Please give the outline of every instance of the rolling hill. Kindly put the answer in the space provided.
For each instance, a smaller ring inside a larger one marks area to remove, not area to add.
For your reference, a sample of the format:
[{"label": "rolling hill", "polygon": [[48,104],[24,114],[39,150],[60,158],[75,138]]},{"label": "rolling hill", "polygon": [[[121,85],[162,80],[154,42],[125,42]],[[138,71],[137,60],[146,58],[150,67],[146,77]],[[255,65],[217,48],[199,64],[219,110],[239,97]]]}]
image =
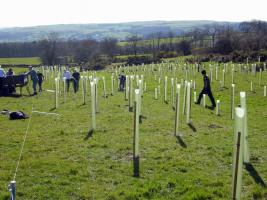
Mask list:
[{"label": "rolling hill", "polygon": [[128,37],[132,35],[138,35],[143,37],[147,37],[152,33],[162,32],[162,35],[167,35],[171,30],[177,36],[183,33],[191,30],[197,27],[199,28],[203,28],[208,25],[216,24],[223,25],[228,25],[234,27],[238,27],[239,23],[237,22],[220,22],[212,21],[200,20],[198,21],[159,21],[137,22],[120,23],[102,24],[70,24],[48,25],[42,26],[24,27],[4,28],[0,28],[0,42],[28,42],[41,40],[47,37],[48,33],[54,32],[58,33],[59,38],[66,40],[71,39],[80,40],[88,38],[92,38],[98,40],[109,37],[113,37],[119,40],[123,40]]}]

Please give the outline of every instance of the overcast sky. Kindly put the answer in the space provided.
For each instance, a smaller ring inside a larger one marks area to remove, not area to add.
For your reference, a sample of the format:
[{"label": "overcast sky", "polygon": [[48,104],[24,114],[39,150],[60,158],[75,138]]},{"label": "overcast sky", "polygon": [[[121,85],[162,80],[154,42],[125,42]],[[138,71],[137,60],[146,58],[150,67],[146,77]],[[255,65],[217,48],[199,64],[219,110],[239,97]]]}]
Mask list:
[{"label": "overcast sky", "polygon": [[74,0],[1,0],[0,9],[0,27],[28,26],[58,24],[81,23],[110,23],[119,22],[140,21],[163,20],[206,20],[229,21],[240,21],[258,19],[267,21],[267,0],[159,0]]}]

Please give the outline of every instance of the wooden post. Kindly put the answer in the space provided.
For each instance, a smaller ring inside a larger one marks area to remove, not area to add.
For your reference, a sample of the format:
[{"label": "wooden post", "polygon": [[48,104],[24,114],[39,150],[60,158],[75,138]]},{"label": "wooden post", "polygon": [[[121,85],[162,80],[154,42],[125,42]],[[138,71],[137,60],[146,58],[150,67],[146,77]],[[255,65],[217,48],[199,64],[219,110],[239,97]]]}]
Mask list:
[{"label": "wooden post", "polygon": [[133,78],[131,75],[129,78],[129,111],[132,112],[133,106]]},{"label": "wooden post", "polygon": [[138,82],[138,88],[140,91],[140,95],[142,98],[143,94],[143,82],[141,78]]},{"label": "wooden post", "polygon": [[222,73],[222,86],[225,87],[225,70],[223,70]]},{"label": "wooden post", "polygon": [[218,78],[218,66],[216,64],[215,71],[215,79],[217,82]]},{"label": "wooden post", "polygon": [[55,88],[54,92],[55,96],[54,94],[55,100],[55,108],[58,108],[58,81],[59,83],[58,78],[55,78],[55,83],[54,88]]},{"label": "wooden post", "polygon": [[187,90],[187,83],[189,82],[185,81],[184,86],[184,90],[183,103],[183,114],[186,115],[186,104]]},{"label": "wooden post", "polygon": [[186,114],[186,123],[189,124],[190,124],[190,115],[191,101],[191,84],[189,81],[187,84],[187,99]]},{"label": "wooden post", "polygon": [[259,86],[261,86],[262,73],[262,69],[260,68],[259,83]]},{"label": "wooden post", "polygon": [[174,89],[174,80],[175,79],[171,78],[171,91],[172,105],[173,109],[175,106],[175,102]]},{"label": "wooden post", "polygon": [[125,99],[127,102],[129,95],[129,77],[130,76],[126,75],[126,79],[125,90]]},{"label": "wooden post", "polygon": [[235,200],[239,200],[241,199],[242,181],[243,159],[243,155],[244,141],[243,136],[244,138],[244,118],[245,112],[243,108],[235,108],[235,143],[233,161],[233,167],[232,186],[232,199]]},{"label": "wooden post", "polygon": [[138,83],[139,95],[139,107],[138,105],[139,109],[139,114],[141,117],[141,101],[142,91],[141,87],[142,89],[142,80],[137,81],[140,83]]},{"label": "wooden post", "polygon": [[92,122],[92,129],[95,130],[96,128],[96,109],[95,94],[96,96],[95,91],[95,81],[91,81],[90,83],[91,87],[91,106]]},{"label": "wooden post", "polygon": [[214,68],[210,67],[210,83],[212,83],[213,79],[213,69]]},{"label": "wooden post", "polygon": [[244,92],[240,92],[240,100],[241,108],[245,109],[244,110],[244,163],[249,163],[250,161],[250,156],[248,143],[247,138],[248,140],[248,135],[247,118],[247,114],[246,97],[246,93]]},{"label": "wooden post", "polygon": [[220,100],[217,100],[216,113],[217,116],[221,115],[220,114]]},{"label": "wooden post", "polygon": [[176,86],[176,95],[175,110],[175,122],[174,135],[176,136],[180,136],[179,131],[179,121],[180,105],[180,96],[181,86],[182,85],[178,84]]},{"label": "wooden post", "polygon": [[114,93],[114,75],[112,72],[111,79],[111,94],[113,97]]},{"label": "wooden post", "polygon": [[233,66],[232,71],[232,84],[234,84],[234,80],[235,70]]},{"label": "wooden post", "polygon": [[265,84],[264,89],[264,97],[266,97],[267,95],[267,88]]},{"label": "wooden post", "polygon": [[82,88],[82,93],[83,101],[83,105],[87,104],[86,103],[86,80],[84,76],[81,76]]},{"label": "wooden post", "polygon": [[67,90],[66,79],[64,76],[63,81],[63,85],[64,99],[64,103],[66,103],[67,99]]},{"label": "wooden post", "polygon": [[167,103],[168,102],[167,97],[167,76],[165,76],[164,85],[164,102]]},{"label": "wooden post", "polygon": [[206,94],[203,94],[203,107],[206,108]]},{"label": "wooden post", "polygon": [[134,177],[139,177],[139,114],[140,116],[139,109],[139,104],[140,90],[138,89],[136,89],[135,92],[134,110],[134,131],[133,148],[133,161],[134,173]]},{"label": "wooden post", "polygon": [[98,113],[99,112],[98,103],[98,82],[97,78],[94,78],[94,83],[95,87],[94,85],[95,91],[95,112]]},{"label": "wooden post", "polygon": [[235,111],[234,107],[235,109],[235,103],[234,99],[235,93],[235,84],[232,84],[231,87],[231,119],[234,119],[234,109]]},{"label": "wooden post", "polygon": [[155,88],[155,92],[154,96],[155,100],[158,100],[158,93],[157,88]]}]

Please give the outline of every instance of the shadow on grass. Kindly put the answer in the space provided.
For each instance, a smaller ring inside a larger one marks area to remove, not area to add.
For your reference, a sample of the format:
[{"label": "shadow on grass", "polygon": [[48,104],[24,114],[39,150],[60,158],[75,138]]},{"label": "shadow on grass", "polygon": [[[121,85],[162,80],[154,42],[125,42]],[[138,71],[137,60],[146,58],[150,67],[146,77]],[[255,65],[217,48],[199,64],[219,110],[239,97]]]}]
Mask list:
[{"label": "shadow on grass", "polygon": [[143,119],[147,119],[148,118],[142,115],[140,115],[139,118],[139,123],[142,124],[143,120]]},{"label": "shadow on grass", "polygon": [[215,108],[216,107],[210,106],[206,106],[207,109],[214,110]]},{"label": "shadow on grass", "polygon": [[94,132],[96,132],[92,129],[90,129],[84,139],[85,140],[87,140],[92,137]]},{"label": "shadow on grass", "polygon": [[177,140],[177,142],[182,146],[180,147],[187,148],[187,145],[186,144],[180,136],[176,136]]},{"label": "shadow on grass", "polygon": [[137,157],[133,157],[133,174],[134,172],[133,176],[138,178],[140,174],[139,173],[139,164],[140,166],[139,161],[139,156]]},{"label": "shadow on grass", "polygon": [[245,163],[245,169],[247,170],[249,174],[254,180],[257,184],[262,186],[262,187],[266,188],[266,184],[265,183],[256,170],[253,165],[249,163]]},{"label": "shadow on grass", "polygon": [[57,109],[54,107],[52,108],[48,111],[53,111]]},{"label": "shadow on grass", "polygon": [[[12,94],[4,95],[0,95],[0,97],[5,97],[18,98],[25,96],[26,97],[26,95],[22,95],[14,93]],[[30,96],[28,95],[27,95],[28,98]]]},{"label": "shadow on grass", "polygon": [[190,127],[193,132],[197,132],[197,130],[193,124],[191,123],[189,123],[188,126]]}]

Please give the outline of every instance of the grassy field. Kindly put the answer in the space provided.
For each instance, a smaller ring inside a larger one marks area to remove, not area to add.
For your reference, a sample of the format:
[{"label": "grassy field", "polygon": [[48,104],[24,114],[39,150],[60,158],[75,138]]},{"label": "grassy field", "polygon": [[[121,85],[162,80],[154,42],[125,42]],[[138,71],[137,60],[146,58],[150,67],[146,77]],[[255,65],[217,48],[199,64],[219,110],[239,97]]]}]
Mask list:
[{"label": "grassy field", "polygon": [[0,58],[0,65],[12,65],[10,66],[15,65],[37,65],[41,64],[41,61],[39,57],[30,57],[26,58]]},{"label": "grassy field", "polygon": [[[152,42],[153,39],[149,39],[147,40],[141,40],[137,42],[137,46],[142,46],[152,44],[153,40]],[[172,43],[177,43],[185,39],[185,40],[189,40],[189,38],[178,37],[174,37],[173,39],[172,37]],[[170,38],[161,38],[160,40],[160,44],[169,44],[170,40]],[[125,41],[122,41],[118,42],[118,45],[121,46],[125,46],[131,44],[131,42]],[[154,44],[156,47],[158,40],[156,37],[154,40]]]},{"label": "grassy field", "polygon": [[[60,104],[58,109],[54,109],[53,93],[45,91],[41,93],[36,97],[28,97],[24,88],[24,95],[20,98],[0,97],[0,109],[21,110],[30,115],[32,108],[37,111],[58,113],[59,116],[32,113],[30,124],[21,162],[16,177],[18,199],[105,199],[109,200],[122,199],[147,199],[202,200],[211,199],[218,200],[231,198],[232,165],[234,142],[234,121],[230,117],[230,66],[229,64],[226,81],[226,88],[220,90],[218,81],[213,80],[212,87],[215,98],[221,100],[221,116],[216,116],[214,111],[192,104],[192,120],[197,132],[193,132],[186,124],[184,114],[180,114],[180,127],[185,145],[181,145],[174,135],[174,113],[170,96],[170,77],[177,77],[179,82],[184,76],[184,71],[164,71],[161,80],[161,92],[159,100],[154,100],[154,88],[158,86],[158,77],[154,80],[154,74],[141,71],[128,72],[128,74],[144,74],[147,85],[147,91],[142,99],[142,114],[146,117],[140,125],[140,178],[133,177],[132,151],[133,147],[133,113],[128,111],[128,103],[124,98],[124,93],[116,91],[114,95],[103,98],[102,81],[99,81],[98,91],[99,109],[97,116],[97,130],[92,136],[88,136],[88,131],[91,126],[91,105],[89,92],[87,96],[87,103],[83,106],[81,89],[75,99],[71,89],[67,96],[67,102],[63,103],[63,93],[60,97]],[[261,178],[267,182],[267,123],[267,98],[263,96],[263,85],[267,85],[267,73],[263,71],[262,86],[258,84],[259,74],[246,77],[238,71],[236,79],[236,91],[235,104],[239,105],[239,91],[247,91],[248,122],[249,132],[249,144],[251,155],[251,163]],[[22,143],[29,119],[25,120],[11,121],[5,116],[0,115],[0,199],[9,199],[7,185],[13,178]],[[256,183],[255,174],[251,175],[248,171],[244,169],[243,176],[242,199],[267,199],[267,189]],[[166,74],[169,78],[168,104],[164,104],[163,93],[163,79]],[[111,71],[96,72],[98,77],[106,76],[107,92],[110,94],[110,82]],[[196,91],[200,91],[203,85],[201,74],[196,75]],[[53,90],[53,80],[45,80],[44,89]],[[250,92],[250,81],[254,82],[255,92]],[[189,80],[193,79],[192,73],[189,73]],[[219,72],[219,80],[223,76]]]}]

